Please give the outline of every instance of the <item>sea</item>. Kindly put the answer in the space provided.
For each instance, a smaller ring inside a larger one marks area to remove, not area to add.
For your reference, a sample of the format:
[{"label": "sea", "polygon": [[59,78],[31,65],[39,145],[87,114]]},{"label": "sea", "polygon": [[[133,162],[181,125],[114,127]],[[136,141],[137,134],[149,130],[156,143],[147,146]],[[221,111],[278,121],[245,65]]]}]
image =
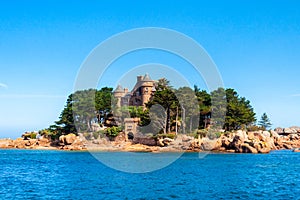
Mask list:
[{"label": "sea", "polygon": [[291,151],[274,151],[269,154],[233,154],[211,153],[185,153],[181,155],[177,155],[170,153],[137,153],[115,152],[76,152],[41,150],[0,150],[0,199],[105,199],[208,199],[300,199],[300,153],[295,153]]}]

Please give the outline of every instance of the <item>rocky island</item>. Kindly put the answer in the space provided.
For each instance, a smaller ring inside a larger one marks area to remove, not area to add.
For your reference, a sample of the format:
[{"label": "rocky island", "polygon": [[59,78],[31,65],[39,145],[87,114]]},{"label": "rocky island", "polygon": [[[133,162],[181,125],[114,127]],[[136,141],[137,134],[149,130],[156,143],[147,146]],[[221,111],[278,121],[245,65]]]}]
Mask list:
[{"label": "rocky island", "polygon": [[240,130],[232,132],[223,132],[218,138],[200,137],[193,137],[189,135],[178,134],[172,138],[162,135],[155,138],[141,135],[136,137],[131,140],[128,140],[123,132],[114,138],[102,137],[95,138],[86,134],[81,134],[77,135],[73,134],[63,135],[56,140],[42,136],[37,139],[31,139],[24,134],[22,138],[18,138],[14,140],[10,139],[0,139],[0,148],[5,149],[31,149],[54,150],[80,150],[103,151],[117,151],[140,152],[195,152],[208,151],[234,153],[268,153],[273,150],[278,150],[289,149],[299,153],[300,143],[300,127],[291,127],[289,128],[276,128],[275,130],[267,131],[246,131]]},{"label": "rocky island", "polygon": [[0,139],[0,148],[35,149],[80,150],[113,151],[171,152],[193,152],[208,151],[238,153],[268,153],[273,150],[288,149],[299,151],[300,143],[300,127],[280,128],[270,130],[272,124],[266,113],[262,115],[261,119],[257,124],[254,110],[247,99],[239,96],[234,89],[219,88],[209,93],[194,85],[194,89],[187,87],[174,89],[164,77],[158,80],[152,80],[148,73],[143,76],[137,76],[136,84],[131,91],[119,85],[116,89],[104,87],[99,90],[95,89],[81,90],[69,95],[65,107],[61,113],[59,120],[48,128],[37,132],[30,132],[23,134],[21,138],[15,140],[7,139]]}]

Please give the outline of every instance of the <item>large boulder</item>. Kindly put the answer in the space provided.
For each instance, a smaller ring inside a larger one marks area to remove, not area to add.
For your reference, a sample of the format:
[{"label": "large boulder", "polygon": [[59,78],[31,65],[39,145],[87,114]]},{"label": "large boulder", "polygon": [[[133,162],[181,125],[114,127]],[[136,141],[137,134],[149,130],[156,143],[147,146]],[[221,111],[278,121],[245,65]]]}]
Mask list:
[{"label": "large boulder", "polygon": [[157,146],[164,147],[166,145],[163,143],[163,139],[158,139],[157,142]]},{"label": "large boulder", "polygon": [[22,138],[18,138],[14,140],[14,144],[15,148],[24,149],[25,148],[25,144],[29,141],[27,140],[25,140]]},{"label": "large boulder", "polygon": [[49,147],[51,142],[48,138],[41,137],[43,138],[40,138],[37,142],[38,145],[44,147]]},{"label": "large boulder", "polygon": [[141,144],[151,146],[155,146],[157,145],[157,141],[153,138],[152,137],[148,137],[136,136],[138,137],[134,137],[133,142],[135,144]]},{"label": "large boulder", "polygon": [[211,140],[208,138],[203,138],[202,140],[201,149],[205,151],[210,151],[214,149],[217,142],[217,139]]},{"label": "large boulder", "polygon": [[248,139],[250,140],[254,140],[255,137],[254,132],[248,132]]},{"label": "large boulder", "polygon": [[4,149],[9,148],[13,148],[14,147],[14,143],[13,140],[9,139],[0,139],[0,148],[6,148]]},{"label": "large boulder", "polygon": [[235,135],[232,141],[229,146],[229,149],[232,149],[236,151],[237,152],[241,151],[241,146],[244,142],[243,138],[242,140],[241,137],[239,135]]},{"label": "large boulder", "polygon": [[119,135],[115,137],[114,141],[117,142],[125,142],[126,141],[126,137],[125,132],[121,132],[118,134]]},{"label": "large boulder", "polygon": [[284,128],[284,134],[293,134],[298,132],[293,128]]},{"label": "large boulder", "polygon": [[262,131],[258,131],[260,132],[256,132],[254,133],[255,139],[255,140],[262,141],[266,141],[267,137],[264,135]]},{"label": "large boulder", "polygon": [[241,145],[241,148],[242,152],[240,153],[258,153],[257,149],[256,149],[248,144],[246,143],[245,143]]},{"label": "large boulder", "polygon": [[289,136],[290,140],[299,140],[299,138],[298,134],[290,134]]},{"label": "large boulder", "polygon": [[183,142],[188,142],[194,140],[194,138],[190,136],[184,135],[182,135],[181,138]]},{"label": "large boulder", "polygon": [[221,142],[221,146],[227,148],[225,149],[229,149],[229,147],[232,141],[231,138],[227,137],[229,136],[222,135],[219,139]]},{"label": "large boulder", "polygon": [[259,141],[256,145],[255,143],[255,148],[257,149],[258,153],[269,153],[271,151],[271,147],[268,143],[263,141]]},{"label": "large boulder", "polygon": [[268,153],[272,150],[269,148],[262,148],[257,152],[262,153]]},{"label": "large boulder", "polygon": [[65,143],[65,135],[61,135],[59,138],[59,143],[62,145],[66,144]]},{"label": "large boulder", "polygon": [[170,143],[174,141],[173,139],[169,138],[165,138],[164,137],[163,142],[165,145],[166,146],[170,145]]},{"label": "large boulder", "polygon": [[271,130],[270,132],[272,137],[274,138],[278,138],[279,136],[278,132]]},{"label": "large boulder", "polygon": [[262,134],[264,136],[267,138],[270,138],[271,135],[269,131],[263,131]]},{"label": "large boulder", "polygon": [[292,149],[292,146],[289,144],[284,143],[283,146],[285,149]]},{"label": "large boulder", "polygon": [[283,134],[284,133],[284,129],[280,127],[278,127],[273,130],[279,134]]},{"label": "large boulder", "polygon": [[214,144],[214,146],[212,150],[218,150],[223,151],[227,149],[224,147],[222,147],[222,143],[223,145],[221,138],[217,139],[217,140]]},{"label": "large boulder", "polygon": [[239,130],[234,134],[239,137],[239,141],[240,140],[243,142],[249,139],[248,138],[246,131]]},{"label": "large boulder", "polygon": [[65,144],[71,144],[75,141],[77,136],[74,134],[69,134],[65,136]]},{"label": "large boulder", "polygon": [[300,148],[296,148],[292,151],[295,152],[300,152]]},{"label": "large boulder", "polygon": [[73,143],[76,139],[78,137],[74,134],[70,134],[66,135],[63,135],[59,137],[59,141],[61,145],[69,145]]},{"label": "large boulder", "polygon": [[300,133],[300,127],[298,126],[293,126],[289,128],[295,129],[294,130],[298,133]]},{"label": "large boulder", "polygon": [[202,144],[202,140],[200,139],[201,140],[196,139],[194,140],[190,143],[189,150],[194,151],[200,151],[201,149]]}]

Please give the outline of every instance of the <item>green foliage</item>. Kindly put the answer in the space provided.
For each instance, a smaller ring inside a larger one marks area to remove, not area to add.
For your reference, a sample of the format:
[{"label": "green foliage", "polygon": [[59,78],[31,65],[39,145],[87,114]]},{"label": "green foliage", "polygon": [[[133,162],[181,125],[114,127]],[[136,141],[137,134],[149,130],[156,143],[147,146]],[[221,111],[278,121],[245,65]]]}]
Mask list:
[{"label": "green foliage", "polygon": [[211,95],[206,92],[205,90],[200,90],[195,84],[194,89],[195,94],[197,97],[199,108],[200,113],[199,124],[199,128],[202,129],[207,128],[208,124],[210,123],[211,113]]},{"label": "green foliage", "polygon": [[95,139],[100,138],[98,137],[103,138],[105,135],[105,130],[99,130],[101,131],[94,132],[92,133],[94,138]]},{"label": "green foliage", "polygon": [[123,130],[119,127],[113,126],[114,127],[107,128],[105,131],[105,132],[108,137],[115,137],[119,135],[119,133]]},{"label": "green foliage", "polygon": [[[157,122],[160,122],[157,126],[164,131],[165,134],[171,132],[171,117],[172,111],[175,112],[176,107],[178,107],[178,101],[176,96],[172,88],[169,84],[169,83],[170,82],[165,79],[160,79],[156,88],[156,91],[147,104],[148,109],[152,106],[157,104],[163,106],[166,111],[165,119],[157,120]],[[160,117],[158,116],[158,118],[162,118]]]},{"label": "green foliage", "polygon": [[174,134],[157,134],[151,137],[155,139],[162,138],[164,139],[165,138],[175,139],[176,135]]},{"label": "green foliage", "polygon": [[183,133],[190,132],[190,133],[197,129],[198,129],[199,123],[199,111],[198,99],[194,92],[191,88],[187,87],[182,87],[175,91],[176,92],[176,96],[178,100],[179,105],[175,105],[179,108],[179,112],[182,113],[181,120],[182,118],[182,125]]},{"label": "green foliage", "polygon": [[219,129],[223,128],[225,123],[226,123],[226,118],[228,113],[225,112],[228,111],[228,101],[226,101],[226,90],[225,92],[224,88],[218,88],[218,89],[211,92],[211,105],[212,103],[211,112],[211,124],[215,129]]},{"label": "green foliage", "polygon": [[50,130],[55,134],[53,135],[59,135],[73,133],[77,134],[79,132],[86,132],[91,131],[91,122],[96,120],[100,123],[107,115],[111,110],[111,98],[112,88],[105,87],[99,90],[91,89],[87,90],[77,91],[69,96],[67,100],[66,105],[61,114],[58,121],[55,122],[55,125],[50,126]]},{"label": "green foliage", "polygon": [[37,134],[33,132],[30,133],[30,138],[32,139],[36,139]]},{"label": "green foliage", "polygon": [[92,134],[87,132],[86,132],[82,134],[84,135],[82,136],[84,136],[86,140],[91,140],[92,138]]},{"label": "green foliage", "polygon": [[209,132],[205,129],[199,129],[201,130],[197,130],[197,135],[201,136],[199,137],[201,138],[206,137],[208,133]]},{"label": "green foliage", "polygon": [[93,132],[92,135],[93,133],[93,138],[96,139],[98,139],[100,135],[100,133],[98,132]]},{"label": "green foliage", "polygon": [[216,138],[220,138],[223,133],[224,132],[217,132],[219,131],[215,132],[214,133],[216,137]]},{"label": "green foliage", "polygon": [[28,139],[36,139],[37,133],[33,132],[26,132],[26,133],[21,136]]},{"label": "green foliage", "polygon": [[[126,117],[137,117],[141,119],[140,126],[151,124],[145,132],[149,133],[153,130],[160,130],[156,132],[166,134],[171,132],[171,121],[179,121],[178,132],[186,133],[192,133],[198,128],[204,129],[211,125],[214,130],[224,128],[229,131],[251,126],[256,121],[254,112],[249,101],[245,98],[239,96],[235,90],[231,89],[226,89],[220,88],[209,93],[195,86],[193,90],[187,87],[183,87],[176,90],[171,87],[169,81],[165,79],[160,79],[156,86],[156,90],[147,104],[146,108],[130,106],[120,108],[119,113],[127,113]],[[68,97],[65,107],[61,113],[58,121],[46,130],[42,130],[42,134],[48,135],[52,138],[57,138],[61,135],[72,133],[85,132],[91,132],[91,122],[102,123],[112,115],[112,111],[111,102],[114,102],[112,95],[112,88],[105,87],[99,90],[92,89],[75,92]],[[114,126],[105,131],[105,134],[110,137],[115,137],[121,131],[112,124],[110,125]],[[152,106],[159,104],[165,109],[164,113],[148,112]],[[271,125],[267,117],[261,126],[268,128]],[[118,114],[114,113],[114,120],[123,120],[118,118]],[[94,133],[93,137],[96,138],[101,134]]]},{"label": "green foliage", "polygon": [[223,133],[221,132],[216,131],[212,130],[210,130],[207,135],[208,138],[212,140],[215,139],[219,138]]},{"label": "green foliage", "polygon": [[262,113],[264,114],[262,115],[260,120],[258,124],[265,130],[269,129],[272,125],[269,118],[268,117],[266,113]]},{"label": "green foliage", "polygon": [[149,109],[145,109],[145,111],[143,106],[128,106],[127,109],[130,114],[130,117],[133,118],[140,118],[140,120],[141,120],[139,125],[141,126],[145,126],[149,124],[151,120],[150,121]]},{"label": "green foliage", "polygon": [[243,125],[247,126],[251,125],[256,121],[255,114],[251,105],[250,106],[250,101],[243,97],[240,97],[234,89],[226,89],[227,109],[225,121],[225,129],[228,131],[240,129]]},{"label": "green foliage", "polygon": [[48,129],[43,129],[39,131],[39,134],[42,136],[49,136],[47,135],[51,134],[50,130]]},{"label": "green foliage", "polygon": [[247,127],[247,131],[252,131],[250,132],[262,130],[264,131],[265,129],[259,126],[253,125],[251,125]]}]

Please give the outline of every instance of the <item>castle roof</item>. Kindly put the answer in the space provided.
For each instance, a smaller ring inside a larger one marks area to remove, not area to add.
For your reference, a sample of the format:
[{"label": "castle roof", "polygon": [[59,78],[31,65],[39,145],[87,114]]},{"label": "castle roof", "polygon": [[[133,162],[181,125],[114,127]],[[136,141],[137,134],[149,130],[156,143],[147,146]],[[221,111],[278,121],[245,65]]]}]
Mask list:
[{"label": "castle roof", "polygon": [[118,85],[116,89],[115,88],[114,92],[124,92],[124,91],[121,85]]},{"label": "castle roof", "polygon": [[143,79],[143,81],[152,81],[152,79],[150,77],[148,73],[146,73]]}]

